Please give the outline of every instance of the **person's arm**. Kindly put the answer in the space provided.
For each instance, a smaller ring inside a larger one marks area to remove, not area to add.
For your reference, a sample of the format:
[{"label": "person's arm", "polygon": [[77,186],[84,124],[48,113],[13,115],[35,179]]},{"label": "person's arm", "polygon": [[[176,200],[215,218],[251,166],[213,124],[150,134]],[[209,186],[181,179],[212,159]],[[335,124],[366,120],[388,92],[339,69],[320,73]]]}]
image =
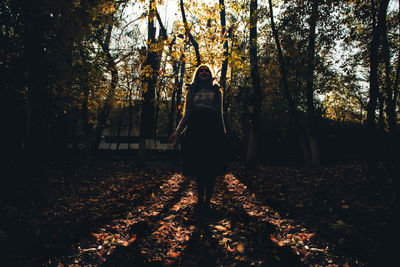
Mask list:
[{"label": "person's arm", "polygon": [[186,97],[184,107],[184,114],[179,123],[175,131],[170,137],[169,139],[171,147],[176,145],[178,140],[178,136],[182,134],[186,127],[189,119],[189,115],[191,111],[191,98],[192,100],[191,93],[191,89],[189,88],[186,94]]},{"label": "person's arm", "polygon": [[190,92],[193,91],[189,88],[187,92],[184,106],[184,112],[183,116],[180,121],[175,131],[176,134],[182,134],[182,133],[186,127],[188,122],[188,118],[191,111],[191,105],[192,107],[191,101],[192,97],[191,96],[192,93]]}]

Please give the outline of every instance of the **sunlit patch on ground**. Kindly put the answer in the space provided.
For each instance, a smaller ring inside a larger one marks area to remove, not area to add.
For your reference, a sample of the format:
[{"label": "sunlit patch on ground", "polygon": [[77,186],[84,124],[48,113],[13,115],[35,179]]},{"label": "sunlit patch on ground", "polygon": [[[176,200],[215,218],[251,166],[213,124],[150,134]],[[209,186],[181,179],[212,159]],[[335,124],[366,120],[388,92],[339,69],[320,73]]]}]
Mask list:
[{"label": "sunlit patch on ground", "polygon": [[275,226],[276,232],[271,235],[270,239],[280,247],[287,246],[291,247],[295,253],[301,257],[301,259],[305,264],[327,266],[332,264],[335,265],[337,257],[332,255],[331,248],[327,243],[317,237],[316,234],[308,229],[292,220],[282,218],[279,213],[267,206],[261,205],[256,199],[255,195],[250,193],[245,185],[239,181],[236,177],[231,174],[229,174],[224,177],[224,182],[227,188],[233,195],[233,199],[237,201],[238,205],[251,216],[258,218],[258,220],[269,223]]},{"label": "sunlit patch on ground", "polygon": [[161,190],[151,195],[150,199],[143,205],[134,208],[128,215],[126,219],[116,220],[111,224],[99,228],[98,232],[91,234],[91,238],[82,241],[78,244],[74,245],[72,254],[65,257],[59,264],[86,264],[91,263],[95,264],[105,262],[108,256],[112,254],[115,248],[119,246],[130,246],[136,239],[136,234],[132,234],[131,231],[138,223],[147,221],[151,217],[157,216],[165,206],[167,202],[174,198],[182,183],[183,179],[181,175],[177,174],[170,178],[167,182],[160,186]]},{"label": "sunlit patch on ground", "polygon": [[220,247],[225,253],[227,258],[231,258],[231,261],[238,263],[249,262],[253,265],[260,265],[264,262],[260,259],[253,259],[245,254],[245,248],[249,247],[248,240],[243,236],[238,236],[233,234],[231,228],[231,224],[230,220],[223,219],[214,224],[209,224],[210,229],[213,234],[212,237],[217,239]]},{"label": "sunlit patch on ground", "polygon": [[194,193],[194,183],[191,183],[179,201],[175,203],[167,215],[158,222],[155,230],[148,236],[143,239],[143,242],[139,245],[141,252],[150,262],[154,261],[158,261],[170,264],[178,260],[187,245],[187,243],[190,239],[193,232],[196,228],[188,217],[192,207],[197,202],[197,198]]}]

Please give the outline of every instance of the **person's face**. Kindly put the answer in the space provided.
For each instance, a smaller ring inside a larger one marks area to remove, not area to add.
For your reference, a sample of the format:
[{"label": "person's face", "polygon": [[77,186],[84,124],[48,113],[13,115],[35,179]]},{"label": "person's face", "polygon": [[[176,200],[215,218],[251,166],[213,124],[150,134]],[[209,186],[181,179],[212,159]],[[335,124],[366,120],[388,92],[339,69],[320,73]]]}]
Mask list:
[{"label": "person's face", "polygon": [[203,67],[199,69],[198,74],[198,78],[201,80],[209,80],[211,75],[210,71],[205,67]]}]

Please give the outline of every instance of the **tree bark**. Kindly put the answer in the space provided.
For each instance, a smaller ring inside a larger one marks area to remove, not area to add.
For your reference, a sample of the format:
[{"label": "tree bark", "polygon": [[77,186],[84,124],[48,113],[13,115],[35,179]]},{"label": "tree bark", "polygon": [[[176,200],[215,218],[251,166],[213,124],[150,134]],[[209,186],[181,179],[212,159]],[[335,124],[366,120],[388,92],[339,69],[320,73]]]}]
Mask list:
[{"label": "tree bark", "polygon": [[[88,105],[89,99],[90,90],[89,83],[89,76],[87,67],[84,62],[80,71],[80,84],[83,95],[81,113],[82,126],[81,131],[82,129],[82,135],[79,141],[84,143],[85,147],[85,156],[88,157],[91,151],[91,144],[92,146],[91,137],[91,130],[89,127]],[[86,61],[86,55],[83,49],[80,49],[80,55],[82,62]]]},{"label": "tree bark", "polygon": [[[385,30],[383,36],[383,41],[384,49],[383,47],[386,75],[385,73],[386,93],[386,110],[389,135],[391,135],[395,133],[397,118],[396,110],[397,102],[399,81],[400,71],[400,46],[398,52],[397,65],[396,67],[394,83],[392,85],[391,74],[390,60],[389,47],[387,33],[386,20],[385,23]],[[400,20],[400,1],[399,6],[398,17]],[[400,24],[399,26],[399,34],[400,32]]]},{"label": "tree bark", "polygon": [[219,0],[220,12],[220,16],[222,31],[222,38],[224,41],[224,45],[223,60],[221,68],[220,86],[225,94],[226,84],[226,78],[228,63],[228,48],[229,50],[228,42],[226,34],[226,24],[225,5],[224,0]]},{"label": "tree bark", "polygon": [[250,5],[250,63],[253,94],[252,96],[253,108],[251,116],[251,127],[248,144],[246,162],[248,167],[252,167],[255,166],[258,154],[260,123],[260,119],[261,103],[262,99],[261,95],[260,78],[259,70],[258,66],[257,43],[257,0],[251,0]]},{"label": "tree bark", "polygon": [[308,135],[310,156],[311,156],[310,162],[312,166],[319,166],[319,155],[317,143],[316,138],[317,127],[316,122],[314,111],[314,84],[315,56],[316,25],[318,18],[318,0],[312,0],[312,8],[311,15],[309,20],[309,24],[310,28],[308,39],[308,56],[307,54],[308,65],[306,71],[306,91],[307,113],[307,131]]},{"label": "tree bark", "polygon": [[173,64],[173,71],[174,83],[173,90],[171,98],[171,105],[168,116],[168,123],[167,132],[169,137],[173,132],[174,124],[174,117],[176,109],[176,99],[177,91],[179,90],[178,85],[179,87],[179,72],[178,74],[179,69],[179,65],[178,61],[174,61]]},{"label": "tree bark", "polygon": [[[128,98],[129,104],[128,121],[128,136],[131,137],[132,124],[133,110],[132,100],[133,88],[133,84],[129,86],[129,100]],[[128,150],[130,150],[131,146],[131,144],[129,140],[128,142]]]},{"label": "tree bark", "polygon": [[182,17],[184,24],[185,30],[185,34],[188,38],[195,50],[196,58],[196,66],[199,66],[201,63],[201,58],[199,50],[199,46],[197,42],[194,38],[190,32],[190,29],[188,24],[187,21],[185,13],[183,0],[180,0],[180,6]]},{"label": "tree bark", "polygon": [[[157,10],[156,8],[155,13],[156,11],[156,16],[160,26],[158,42],[160,44],[157,49],[157,62],[156,66],[155,73],[159,74],[161,67],[161,62],[162,56],[164,49],[164,41],[168,40],[167,33],[167,32],[164,26]],[[157,137],[158,115],[159,113],[159,104],[161,88],[156,93],[155,98],[156,96],[155,107],[154,124],[153,129],[153,133],[154,141]],[[165,66],[162,68],[165,69]]]},{"label": "tree bark", "polygon": [[377,138],[375,123],[377,101],[379,93],[378,74],[378,51],[381,41],[381,34],[383,31],[383,21],[385,20],[386,12],[389,0],[381,0],[376,20],[376,16],[375,7],[374,5],[375,1],[371,0],[372,14],[372,36],[370,44],[370,51],[369,56],[370,68],[369,83],[370,81],[369,95],[369,99],[367,109],[367,130],[370,147],[368,155],[368,164],[371,172],[375,172],[377,167],[377,147],[376,143],[378,139]]},{"label": "tree bark", "polygon": [[272,31],[277,49],[278,55],[278,60],[280,68],[280,85],[282,89],[284,95],[288,104],[289,114],[294,126],[295,130],[298,134],[298,139],[300,147],[303,153],[304,160],[307,165],[310,165],[310,153],[305,141],[305,132],[300,122],[298,112],[295,103],[291,94],[289,90],[288,81],[288,73],[285,61],[283,55],[278,33],[275,25],[273,11],[272,2],[273,1],[269,0],[269,4],[270,16]]},{"label": "tree bark", "polygon": [[107,28],[106,36],[104,42],[99,36],[98,41],[105,55],[107,63],[107,67],[111,74],[110,88],[108,92],[103,106],[98,113],[97,126],[94,131],[94,139],[92,149],[97,152],[101,139],[102,133],[106,126],[109,115],[111,111],[113,102],[114,102],[116,89],[118,84],[119,77],[117,67],[115,60],[111,54],[110,50],[111,38],[113,26],[109,25]]},{"label": "tree bark", "polygon": [[44,173],[44,160],[47,147],[47,111],[49,96],[47,85],[47,71],[45,61],[44,48],[43,44],[44,28],[41,24],[42,19],[41,15],[40,7],[29,1],[24,4],[24,12],[22,16],[25,31],[23,36],[24,48],[24,57],[26,58],[27,86],[28,87],[27,126],[25,149],[27,153],[27,161],[28,171],[34,178],[38,178]]},{"label": "tree bark", "polygon": [[179,79],[178,88],[176,95],[176,111],[177,109],[176,118],[176,125],[178,125],[180,120],[181,120],[182,115],[181,112],[181,101],[183,86],[184,75],[186,68],[185,57],[184,53],[182,53],[181,58],[181,62]]},{"label": "tree bark", "polygon": [[144,69],[146,73],[143,79],[143,99],[140,126],[138,158],[140,164],[144,163],[146,151],[146,140],[152,137],[153,133],[155,88],[157,76],[156,70],[157,62],[156,40],[155,39],[156,33],[156,29],[154,23],[154,19],[156,16],[155,4],[155,0],[150,0],[149,3],[148,30],[148,51],[147,55]]}]

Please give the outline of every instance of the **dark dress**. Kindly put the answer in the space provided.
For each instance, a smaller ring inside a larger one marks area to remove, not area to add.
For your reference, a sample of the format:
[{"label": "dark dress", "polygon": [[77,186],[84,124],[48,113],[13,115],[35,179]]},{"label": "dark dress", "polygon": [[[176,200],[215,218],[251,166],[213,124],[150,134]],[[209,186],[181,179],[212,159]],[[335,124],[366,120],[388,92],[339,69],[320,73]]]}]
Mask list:
[{"label": "dark dress", "polygon": [[182,167],[183,175],[188,176],[216,176],[225,174],[226,164],[226,133],[222,113],[222,94],[217,85],[206,88],[200,88],[196,90],[189,88],[187,97],[184,117],[180,126],[187,126],[183,139],[183,156]]}]

